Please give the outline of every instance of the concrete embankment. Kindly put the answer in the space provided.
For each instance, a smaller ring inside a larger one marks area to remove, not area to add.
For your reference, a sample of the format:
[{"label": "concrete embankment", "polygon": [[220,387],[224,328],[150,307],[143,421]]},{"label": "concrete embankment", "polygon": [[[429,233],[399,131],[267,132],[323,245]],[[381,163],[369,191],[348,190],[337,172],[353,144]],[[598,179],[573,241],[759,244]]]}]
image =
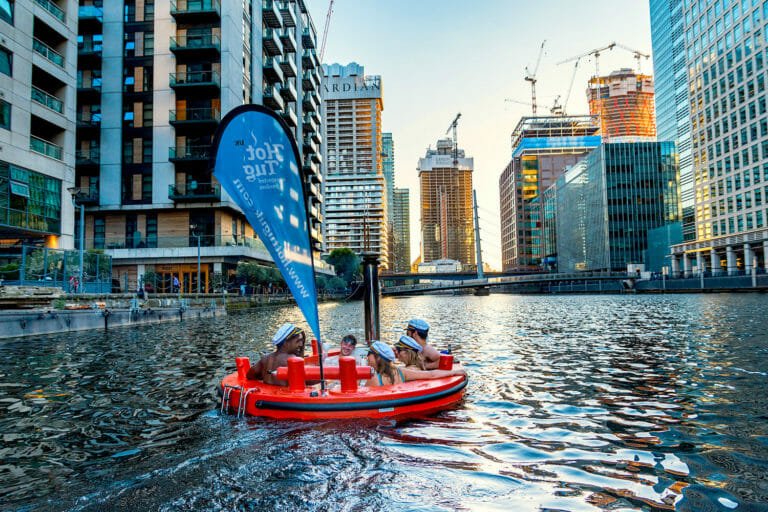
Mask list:
[{"label": "concrete embankment", "polygon": [[[154,296],[148,300],[138,301],[130,295],[98,295],[91,296],[75,295],[61,296],[51,302],[49,307],[42,306],[37,302],[30,302],[31,308],[0,310],[0,338],[6,338],[39,335],[95,329],[109,329],[161,322],[182,322],[186,319],[197,318],[214,318],[232,312],[264,307],[273,307],[296,304],[290,295],[258,295],[243,297],[218,294],[187,297],[167,294]],[[320,295],[319,301],[339,300],[344,296]],[[16,307],[23,307],[23,298],[17,296]]]}]

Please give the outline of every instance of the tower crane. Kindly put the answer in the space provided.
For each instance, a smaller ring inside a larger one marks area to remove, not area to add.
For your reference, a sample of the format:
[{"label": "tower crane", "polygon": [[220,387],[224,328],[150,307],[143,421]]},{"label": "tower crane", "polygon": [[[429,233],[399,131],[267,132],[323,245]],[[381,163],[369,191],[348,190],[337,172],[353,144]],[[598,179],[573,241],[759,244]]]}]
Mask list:
[{"label": "tower crane", "polygon": [[[549,108],[549,112],[553,115],[564,115],[563,106],[559,104],[560,96],[558,95],[553,101],[553,105]],[[514,99],[505,99],[505,102],[508,102],[522,105],[531,106],[533,105],[529,102],[516,100]]]},{"label": "tower crane", "polygon": [[603,52],[613,50],[613,48],[617,46],[617,42],[613,42],[608,45],[574,57],[567,59],[557,63],[559,65],[579,60],[585,57],[590,56],[594,56],[595,64],[595,77],[599,76],[599,57]]},{"label": "tower crane", "polygon": [[628,51],[632,53],[637,62],[637,70],[639,74],[641,71],[641,57],[644,57],[646,60],[650,58],[650,55],[645,53],[638,50],[633,49],[627,46],[620,43],[613,43],[620,48]]},{"label": "tower crane", "polygon": [[577,70],[580,62],[580,58],[577,58],[575,61],[573,70],[568,88],[566,94],[564,101],[561,107],[563,115],[567,115],[567,106],[572,90],[574,83]]},{"label": "tower crane", "polygon": [[328,33],[331,17],[332,16],[334,0],[330,0],[327,14],[324,27],[322,40],[319,52],[319,59],[322,65],[325,50]]},{"label": "tower crane", "polygon": [[532,113],[535,117],[537,108],[536,93],[536,84],[537,80],[536,76],[538,69],[544,50],[546,40],[543,40],[540,46],[538,57],[534,68],[532,74],[529,69],[527,65],[525,69],[526,75],[524,79],[531,84],[531,101]]},{"label": "tower crane", "polygon": [[458,113],[447,129],[446,134],[452,131],[453,149],[453,162],[455,167],[458,163],[458,156],[457,133],[457,127],[458,121],[461,116],[461,113]]}]

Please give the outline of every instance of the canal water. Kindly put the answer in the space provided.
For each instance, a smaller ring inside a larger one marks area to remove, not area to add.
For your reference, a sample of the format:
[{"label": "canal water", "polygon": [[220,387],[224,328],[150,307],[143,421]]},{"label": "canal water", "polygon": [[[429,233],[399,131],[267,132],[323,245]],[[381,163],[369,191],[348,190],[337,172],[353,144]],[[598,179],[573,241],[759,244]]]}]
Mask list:
[{"label": "canal water", "polygon": [[[764,295],[722,295],[658,296],[440,296],[382,300],[382,329],[385,339],[394,340],[408,317],[421,316],[431,321],[434,344],[451,347],[467,365],[471,380],[464,404],[434,417],[409,421],[281,422],[221,416],[212,389],[224,374],[234,369],[234,355],[258,356],[279,324],[298,317],[293,307],[258,310],[221,318],[111,330],[0,341],[0,509],[7,510],[606,510],[768,511],[768,302]],[[351,332],[361,336],[361,303],[321,304],[321,321],[329,341]]]}]

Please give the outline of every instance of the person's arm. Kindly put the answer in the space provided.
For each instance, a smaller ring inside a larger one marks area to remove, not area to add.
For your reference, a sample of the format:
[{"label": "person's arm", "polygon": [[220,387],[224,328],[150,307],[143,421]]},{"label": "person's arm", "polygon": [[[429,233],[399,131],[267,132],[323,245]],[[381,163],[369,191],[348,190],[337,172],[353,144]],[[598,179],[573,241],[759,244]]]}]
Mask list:
[{"label": "person's arm", "polygon": [[246,379],[251,380],[261,380],[261,378],[263,367],[263,359],[254,365],[250,367],[246,375]]},{"label": "person's arm", "polygon": [[451,370],[425,370],[427,371],[404,368],[401,369],[407,381],[418,380],[427,380],[436,379],[458,375],[464,375],[467,373],[462,366]]},{"label": "person's arm", "polygon": [[426,345],[423,351],[423,358],[425,366],[427,370],[433,370],[439,367],[440,354],[435,348],[430,345]]}]

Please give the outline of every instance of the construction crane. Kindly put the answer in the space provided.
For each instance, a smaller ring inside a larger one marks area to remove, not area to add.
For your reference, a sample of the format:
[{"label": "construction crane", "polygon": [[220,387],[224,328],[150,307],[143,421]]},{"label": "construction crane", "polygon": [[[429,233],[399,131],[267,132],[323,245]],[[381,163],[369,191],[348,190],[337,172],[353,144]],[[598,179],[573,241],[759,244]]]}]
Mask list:
[{"label": "construction crane", "polygon": [[323,60],[327,39],[329,27],[333,9],[334,0],[330,0],[327,14],[324,27],[322,40],[319,52],[319,59],[322,64]]},{"label": "construction crane", "polygon": [[567,115],[567,106],[572,90],[575,79],[576,74],[580,62],[580,58],[577,58],[575,61],[574,67],[566,94],[565,99],[561,107],[563,115]]},{"label": "construction crane", "polygon": [[557,63],[559,65],[579,60],[585,57],[594,56],[595,64],[595,77],[599,76],[599,57],[603,52],[613,50],[613,48],[617,46],[617,43],[613,42],[608,45],[574,57],[565,60]]},{"label": "construction crane", "polygon": [[637,69],[638,73],[641,73],[641,59],[643,56],[646,60],[650,58],[650,55],[642,52],[638,50],[633,49],[623,44],[614,42],[615,45],[620,48],[628,51],[632,53],[637,62]]},{"label": "construction crane", "polygon": [[452,131],[453,149],[453,163],[455,167],[458,163],[458,156],[457,133],[457,127],[458,121],[461,116],[461,113],[458,113],[447,129],[446,134]]},{"label": "construction crane", "polygon": [[[560,96],[558,95],[553,101],[553,105],[548,109],[552,115],[564,115],[563,107],[559,103]],[[528,106],[532,106],[531,102],[522,101],[511,99],[505,99],[505,103],[506,102],[514,103]]]},{"label": "construction crane", "polygon": [[538,69],[544,50],[546,40],[543,40],[541,44],[537,60],[532,74],[529,69],[527,65],[525,69],[526,75],[524,79],[531,84],[531,101],[532,113],[535,117],[537,108],[536,93],[536,84],[537,80],[536,76]]}]

